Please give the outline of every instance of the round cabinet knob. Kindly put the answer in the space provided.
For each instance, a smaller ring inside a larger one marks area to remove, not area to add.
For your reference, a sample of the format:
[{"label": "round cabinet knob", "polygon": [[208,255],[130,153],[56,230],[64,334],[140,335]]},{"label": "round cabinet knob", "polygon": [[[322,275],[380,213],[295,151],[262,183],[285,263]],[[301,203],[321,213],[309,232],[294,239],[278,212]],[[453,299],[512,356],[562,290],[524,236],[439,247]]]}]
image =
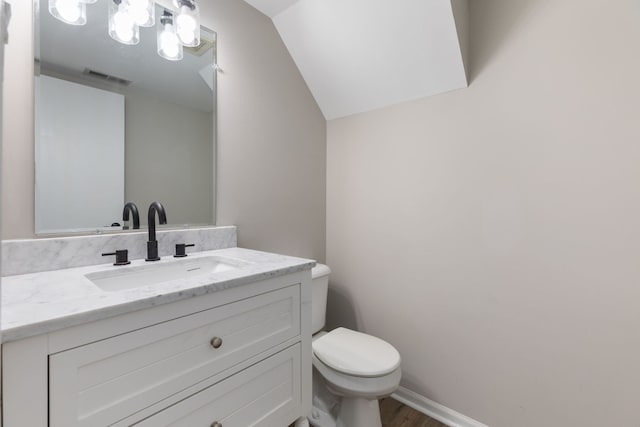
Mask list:
[{"label": "round cabinet knob", "polygon": [[[220,348],[222,344],[222,339],[218,337],[214,337],[211,341],[210,343],[213,348],[216,349]],[[213,425],[212,423],[212,427],[222,427],[222,425],[218,423],[214,423]]]},{"label": "round cabinet knob", "polygon": [[217,422],[213,422],[211,425],[211,427],[223,427],[222,424],[216,421]]}]

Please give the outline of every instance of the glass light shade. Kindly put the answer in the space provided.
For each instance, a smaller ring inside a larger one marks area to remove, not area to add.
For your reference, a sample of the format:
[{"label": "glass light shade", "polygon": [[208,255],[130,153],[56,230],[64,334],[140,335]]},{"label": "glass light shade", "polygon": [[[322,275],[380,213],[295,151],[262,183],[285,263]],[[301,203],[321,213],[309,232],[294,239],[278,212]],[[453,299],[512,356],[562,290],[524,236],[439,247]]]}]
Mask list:
[{"label": "glass light shade", "polygon": [[128,12],[133,19],[136,24],[141,27],[152,27],[155,23],[155,18],[154,13],[155,9],[153,0],[128,0]]},{"label": "glass light shade", "polygon": [[97,2],[97,0],[79,0],[79,2],[87,4],[92,4]]},{"label": "glass light shade", "polygon": [[162,17],[158,20],[157,31],[157,51],[160,56],[168,60],[176,61],[183,59],[183,47],[177,34],[174,24],[174,17],[170,12],[165,11]]},{"label": "glass light shade", "polygon": [[110,0],[109,15],[109,35],[115,40],[121,43],[129,45],[134,45],[139,43],[139,28],[136,24],[132,16],[128,12],[128,8],[125,0]]},{"label": "glass light shade", "polygon": [[184,46],[194,47],[200,45],[200,19],[199,8],[194,0],[178,0],[178,2],[180,9],[175,21],[177,35]]},{"label": "glass light shade", "polygon": [[86,12],[86,4],[78,0],[48,0],[48,9],[52,16],[65,23],[72,25],[83,25],[87,23]]}]

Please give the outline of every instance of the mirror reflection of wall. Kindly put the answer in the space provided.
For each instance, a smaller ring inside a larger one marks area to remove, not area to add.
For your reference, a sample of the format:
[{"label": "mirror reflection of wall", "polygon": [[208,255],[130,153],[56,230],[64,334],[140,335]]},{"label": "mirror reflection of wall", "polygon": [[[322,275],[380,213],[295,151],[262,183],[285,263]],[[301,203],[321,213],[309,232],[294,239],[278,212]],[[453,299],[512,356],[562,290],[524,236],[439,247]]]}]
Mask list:
[{"label": "mirror reflection of wall", "polygon": [[[139,208],[141,224],[146,225],[146,209],[155,199],[165,206],[170,226],[214,224],[215,92],[215,33],[202,28],[200,46],[185,49],[182,61],[169,61],[157,55],[156,28],[140,28],[140,43],[132,46],[120,44],[109,37],[106,18],[108,2],[98,2],[87,6],[87,24],[83,26],[66,25],[47,14],[46,1],[41,0],[36,32],[36,234],[42,234],[122,228],[122,208],[126,202],[135,202]],[[165,10],[156,6],[156,17]]]}]

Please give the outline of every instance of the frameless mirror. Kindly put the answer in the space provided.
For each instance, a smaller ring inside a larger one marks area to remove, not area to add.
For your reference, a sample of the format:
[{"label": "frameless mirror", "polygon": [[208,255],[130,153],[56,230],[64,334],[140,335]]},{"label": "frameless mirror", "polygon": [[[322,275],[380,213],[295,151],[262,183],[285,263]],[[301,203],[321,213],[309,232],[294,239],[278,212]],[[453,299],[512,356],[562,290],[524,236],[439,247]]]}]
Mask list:
[{"label": "frameless mirror", "polygon": [[[35,0],[35,41],[35,230],[37,234],[104,231],[131,228],[131,224],[123,222],[123,206],[132,201],[139,207],[141,225],[146,225],[147,209],[152,201],[159,201],[165,206],[169,226],[208,225],[215,223],[215,71],[216,37],[214,32],[201,27],[201,42],[199,46],[184,49],[183,58],[178,61],[167,60],[158,55],[156,26],[139,28],[139,44],[126,46],[110,37],[108,25],[109,0],[102,0],[86,5],[86,25],[68,25],[48,13],[48,0]],[[155,18],[160,21],[165,9],[155,5]]]}]

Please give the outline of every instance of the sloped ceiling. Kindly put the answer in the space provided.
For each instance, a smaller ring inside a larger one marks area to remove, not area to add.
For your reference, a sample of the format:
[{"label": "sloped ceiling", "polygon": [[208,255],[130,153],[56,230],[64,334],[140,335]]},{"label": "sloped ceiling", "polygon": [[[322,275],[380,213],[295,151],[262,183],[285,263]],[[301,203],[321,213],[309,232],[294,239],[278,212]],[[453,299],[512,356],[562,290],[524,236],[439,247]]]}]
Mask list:
[{"label": "sloped ceiling", "polygon": [[333,119],[439,93],[466,87],[467,83],[464,62],[467,0],[244,0],[272,19],[284,42],[326,118]]}]

